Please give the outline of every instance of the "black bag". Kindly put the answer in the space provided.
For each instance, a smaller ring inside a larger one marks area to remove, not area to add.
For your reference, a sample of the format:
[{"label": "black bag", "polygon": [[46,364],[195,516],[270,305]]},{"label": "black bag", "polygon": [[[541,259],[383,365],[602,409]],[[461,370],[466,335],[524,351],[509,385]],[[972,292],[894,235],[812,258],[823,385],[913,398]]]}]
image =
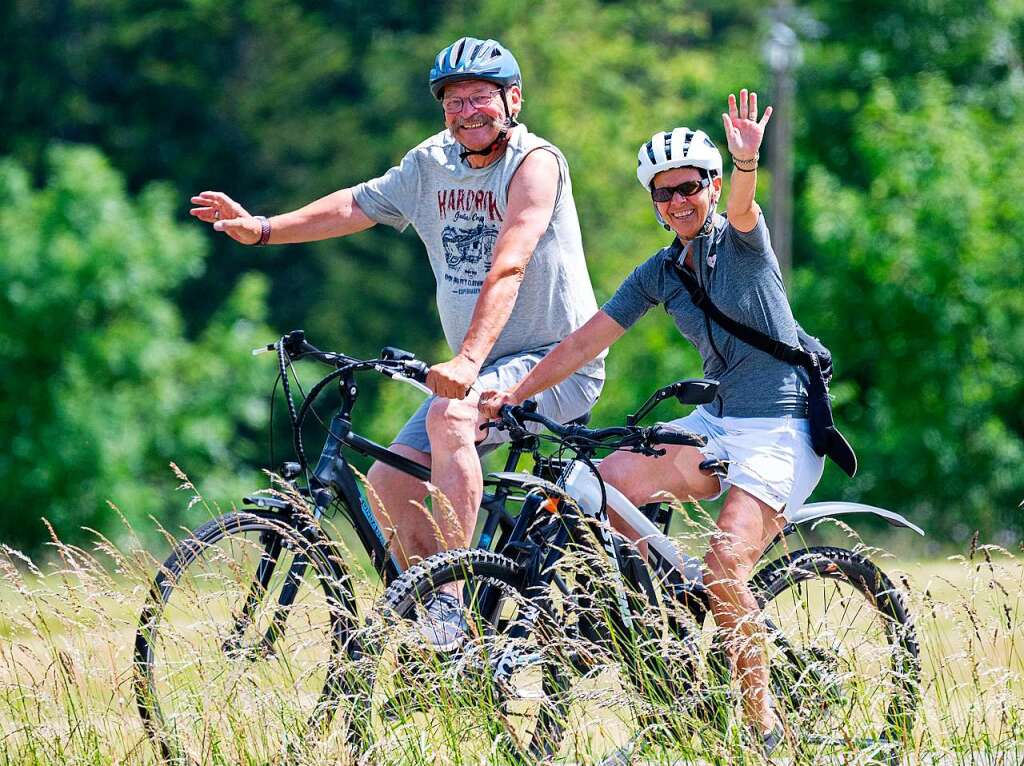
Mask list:
[{"label": "black bag", "polygon": [[828,389],[832,376],[832,357],[827,348],[816,338],[808,334],[797,324],[799,346],[795,347],[773,338],[762,332],[733,320],[715,306],[692,272],[681,266],[673,258],[672,265],[695,305],[726,331],[745,343],[791,365],[802,367],[808,373],[808,415],[813,449],[820,456],[829,456],[851,479],[857,471],[857,458],[853,449],[834,423]]}]

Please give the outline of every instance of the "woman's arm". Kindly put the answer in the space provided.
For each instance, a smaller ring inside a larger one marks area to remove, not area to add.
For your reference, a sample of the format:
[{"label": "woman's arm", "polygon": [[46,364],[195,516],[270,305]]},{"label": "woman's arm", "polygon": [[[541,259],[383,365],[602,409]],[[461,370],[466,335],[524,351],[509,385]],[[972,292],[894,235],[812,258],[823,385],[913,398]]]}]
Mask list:
[{"label": "woman's arm", "polygon": [[762,211],[754,200],[756,188],[758,155],[765,128],[772,113],[772,106],[767,107],[760,121],[757,120],[757,94],[741,88],[738,106],[735,95],[730,94],[728,98],[729,113],[723,113],[723,120],[729,150],[734,166],[731,178],[726,212],[730,224],[739,232],[750,232],[756,225]]},{"label": "woman's arm", "polygon": [[598,311],[591,319],[567,337],[548,353],[528,375],[507,392],[487,391],[481,396],[480,408],[487,417],[496,417],[501,406],[505,404],[517,404],[557,384],[596,357],[624,334],[626,330],[603,311]]}]

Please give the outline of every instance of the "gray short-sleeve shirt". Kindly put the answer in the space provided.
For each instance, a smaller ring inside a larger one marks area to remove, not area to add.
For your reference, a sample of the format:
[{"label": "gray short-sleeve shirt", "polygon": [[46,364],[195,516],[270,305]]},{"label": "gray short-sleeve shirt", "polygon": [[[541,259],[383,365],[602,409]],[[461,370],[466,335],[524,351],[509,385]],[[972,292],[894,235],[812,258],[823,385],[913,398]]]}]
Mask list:
[{"label": "gray short-sleeve shirt", "polygon": [[[718,401],[707,407],[712,414],[725,417],[775,417],[787,415],[807,417],[807,373],[752,347],[722,329],[695,306],[672,266],[672,259],[680,254],[676,248],[666,247],[635,269],[601,309],[624,328],[628,328],[654,306],[663,305],[682,334],[696,346],[703,360],[704,376],[721,381]],[[763,216],[749,233],[738,232],[724,217],[715,214],[713,234],[693,243],[694,274],[713,302],[727,316],[789,344],[797,345],[796,324],[787,298],[782,277]]]},{"label": "gray short-sleeve shirt", "polygon": [[[447,130],[437,134],[410,151],[399,164],[380,177],[354,187],[353,196],[360,209],[373,220],[403,230],[411,224],[424,243],[437,284],[437,304],[445,337],[454,354],[459,350],[467,332],[483,282],[491,266],[493,249],[506,214],[509,184],[525,157],[534,150],[548,151],[558,159],[559,187],[552,216],[529,261],[513,311],[484,364],[509,355],[550,349],[596,313],[597,305],[583,252],[582,239],[567,164],[560,150],[520,125],[513,129],[502,157],[484,168],[472,168],[458,157],[462,148]],[[580,372],[604,380],[603,355],[583,368]]]}]

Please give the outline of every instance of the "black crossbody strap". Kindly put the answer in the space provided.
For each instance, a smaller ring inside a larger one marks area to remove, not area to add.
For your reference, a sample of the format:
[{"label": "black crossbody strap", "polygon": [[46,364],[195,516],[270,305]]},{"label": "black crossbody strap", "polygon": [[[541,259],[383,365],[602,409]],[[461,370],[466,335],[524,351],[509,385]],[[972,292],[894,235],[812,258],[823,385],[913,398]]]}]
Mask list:
[{"label": "black crossbody strap", "polygon": [[695,305],[726,331],[747,344],[770,355],[775,358],[792,365],[801,367],[809,371],[818,366],[812,354],[802,349],[773,338],[758,330],[742,324],[723,313],[711,300],[706,291],[699,284],[694,274],[673,259],[672,265]]}]

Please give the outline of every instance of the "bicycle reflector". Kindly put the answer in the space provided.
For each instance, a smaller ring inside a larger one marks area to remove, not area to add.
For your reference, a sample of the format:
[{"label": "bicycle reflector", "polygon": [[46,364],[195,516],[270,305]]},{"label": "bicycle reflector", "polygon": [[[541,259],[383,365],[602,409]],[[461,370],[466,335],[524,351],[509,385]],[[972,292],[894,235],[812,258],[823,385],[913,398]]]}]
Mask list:
[{"label": "bicycle reflector", "polygon": [[548,512],[554,514],[559,512],[561,504],[561,498],[557,497],[548,497],[540,504],[540,509]]}]

